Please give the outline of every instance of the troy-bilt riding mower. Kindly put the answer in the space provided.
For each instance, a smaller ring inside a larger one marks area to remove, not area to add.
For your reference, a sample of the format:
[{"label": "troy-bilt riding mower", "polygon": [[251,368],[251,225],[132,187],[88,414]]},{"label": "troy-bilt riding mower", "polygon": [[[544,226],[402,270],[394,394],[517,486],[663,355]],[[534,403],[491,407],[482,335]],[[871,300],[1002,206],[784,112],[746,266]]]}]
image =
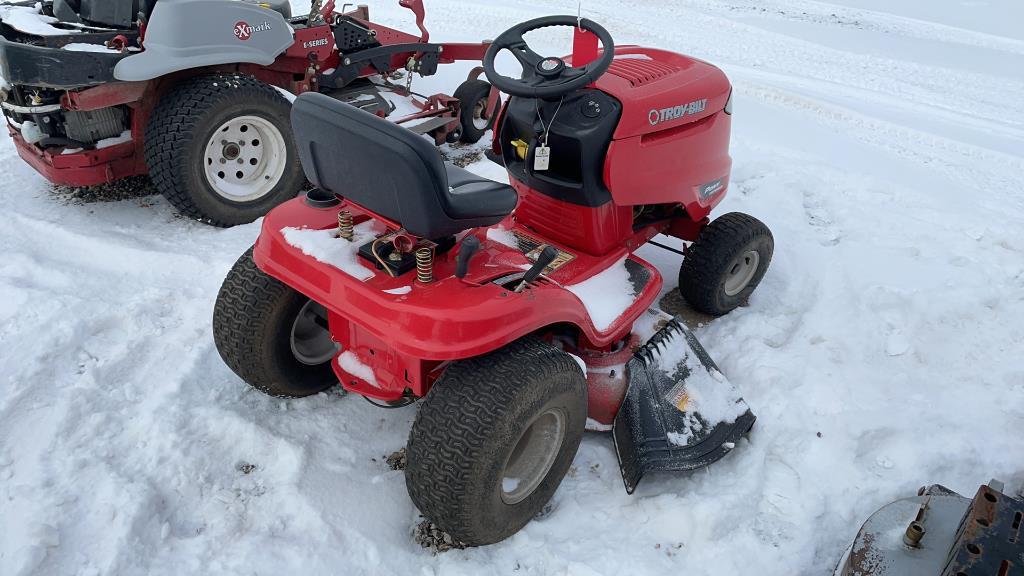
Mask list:
[{"label": "troy-bilt riding mower", "polygon": [[[610,34],[588,19],[544,17],[516,26],[495,40],[483,62],[491,83],[512,96],[499,118],[496,137],[512,186],[490,181],[444,162],[429,143],[370,114],[320,95],[304,95],[295,102],[292,117],[304,169],[318,189],[269,213],[253,251],[242,256],[222,286],[214,316],[214,339],[225,362],[253,387],[275,396],[306,396],[336,384],[385,406],[402,406],[423,398],[408,443],[407,485],[412,499],[426,517],[467,545],[497,543],[523,527],[550,499],[570,466],[589,418],[612,429],[625,486],[630,493],[647,471],[696,470],[726,455],[753,425],[754,415],[683,324],[651,310],[663,284],[660,272],[634,252],[660,233],[691,242],[681,274],[682,291],[700,311],[724,315],[748,297],[766,272],[774,245],[768,228],[749,216],[730,214],[710,223],[707,216],[726,194],[730,170],[731,85],[721,71],[707,63],[670,52],[637,47],[615,50]],[[578,28],[574,54],[570,60],[538,56],[522,38],[527,32],[555,26]],[[503,76],[495,68],[496,54],[508,49],[523,66],[522,80]]]},{"label": "troy-bilt riding mower", "polygon": [[[488,44],[430,44],[421,0],[399,1],[416,14],[419,37],[370,22],[367,7],[337,14],[334,1],[315,1],[309,16],[292,17],[288,0],[49,0],[38,4],[32,1],[0,5],[0,95],[9,130],[21,157],[54,183],[81,186],[101,184],[131,176],[149,174],[158,190],[186,215],[214,225],[229,226],[253,221],[281,202],[295,197],[305,184],[288,119],[290,93],[320,92],[386,117],[393,109],[380,90],[408,97],[417,111],[396,121],[417,133],[432,135],[437,142],[475,142],[486,132],[500,103],[498,93],[474,71],[453,96],[419,97],[409,92],[413,75],[434,75],[439,64],[482,59]],[[392,85],[390,77],[404,69],[406,84]]]}]

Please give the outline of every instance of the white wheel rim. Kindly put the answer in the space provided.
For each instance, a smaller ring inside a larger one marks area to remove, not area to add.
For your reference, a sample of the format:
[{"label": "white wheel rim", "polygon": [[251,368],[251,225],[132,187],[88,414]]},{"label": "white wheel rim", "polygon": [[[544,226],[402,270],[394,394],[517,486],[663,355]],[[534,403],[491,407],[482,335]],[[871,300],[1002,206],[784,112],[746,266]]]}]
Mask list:
[{"label": "white wheel rim", "polygon": [[732,262],[728,271],[727,277],[724,288],[727,295],[731,297],[736,295],[743,291],[750,283],[757,271],[761,257],[757,251],[748,251],[741,255]]},{"label": "white wheel rim", "polygon": [[214,191],[223,198],[237,202],[250,202],[268,195],[282,179],[287,161],[287,148],[284,136],[278,128],[268,120],[255,116],[241,116],[232,119],[219,126],[208,141],[203,159],[205,173],[208,182]]},{"label": "white wheel rim", "polygon": [[473,126],[478,130],[484,130],[488,128],[489,124],[489,119],[487,116],[487,109],[488,99],[480,99],[474,107],[473,112]]}]

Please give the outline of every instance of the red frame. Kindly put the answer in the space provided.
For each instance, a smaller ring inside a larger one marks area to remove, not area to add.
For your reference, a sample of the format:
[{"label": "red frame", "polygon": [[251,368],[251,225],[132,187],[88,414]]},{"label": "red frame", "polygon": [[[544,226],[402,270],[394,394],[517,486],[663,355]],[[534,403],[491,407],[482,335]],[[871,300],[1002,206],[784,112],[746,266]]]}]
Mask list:
[{"label": "red frame", "polygon": [[[123,178],[148,174],[144,153],[145,126],[162,93],[167,87],[184,78],[213,71],[237,72],[248,75],[297,95],[317,89],[316,81],[320,71],[336,67],[340,62],[329,24],[296,30],[294,44],[269,66],[246,64],[208,67],[181,72],[147,82],[116,82],[65,94],[60,102],[65,110],[93,110],[126,104],[131,110],[132,141],[103,149],[64,154],[64,148],[43,149],[25,141],[17,127],[8,120],[8,129],[20,157],[51,182],[62,185],[87,186],[109,183]],[[376,30],[378,40],[385,45],[404,43],[425,43],[429,37],[422,27],[423,0],[400,0],[401,5],[414,11],[422,33],[419,37],[370,22],[364,7],[346,13]],[[425,117],[450,117],[451,121],[436,132],[435,137],[440,145],[450,131],[458,127],[460,110],[456,99],[440,94],[423,101],[413,99],[422,109],[420,113],[397,120],[403,122]],[[448,64],[460,60],[482,60],[490,43],[444,43],[439,63]],[[422,52],[408,52],[393,55],[392,66],[402,69],[410,56],[420,57]],[[303,48],[304,43],[319,39],[329,39],[328,45],[309,49]],[[363,77],[377,74],[371,66],[362,71]],[[493,91],[491,109],[497,108],[498,95]],[[472,79],[479,76],[480,68],[476,68],[468,77]]]}]

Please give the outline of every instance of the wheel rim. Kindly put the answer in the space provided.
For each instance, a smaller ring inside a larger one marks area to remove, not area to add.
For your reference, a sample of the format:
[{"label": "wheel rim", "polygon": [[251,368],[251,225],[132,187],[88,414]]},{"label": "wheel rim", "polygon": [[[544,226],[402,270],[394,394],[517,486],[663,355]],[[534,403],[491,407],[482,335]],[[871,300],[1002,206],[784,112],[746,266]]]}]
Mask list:
[{"label": "wheel rim", "polygon": [[250,202],[264,197],[274,189],[283,177],[287,161],[287,148],[285,138],[279,129],[268,120],[255,116],[240,116],[227,121],[216,129],[208,141],[203,159],[206,178],[213,190],[223,198],[237,202]]},{"label": "wheel rim", "polygon": [[473,115],[472,122],[474,127],[478,130],[486,130],[489,126],[490,120],[487,115],[488,99],[484,97],[477,102],[473,109]]},{"label": "wheel rim", "polygon": [[505,464],[502,475],[501,497],[506,504],[513,505],[523,501],[534,492],[549,472],[563,444],[566,434],[566,417],[564,411],[557,409],[549,409],[533,420],[520,437]]},{"label": "wheel rim", "polygon": [[741,255],[731,263],[725,284],[725,293],[729,296],[735,296],[744,290],[750,283],[756,273],[759,265],[760,257],[757,251],[751,250]]},{"label": "wheel rim", "polygon": [[290,342],[292,353],[300,363],[310,366],[318,366],[330,361],[337,353],[339,349],[338,344],[334,342],[327,327],[327,310],[317,302],[309,301],[302,308],[296,318],[291,329]]}]

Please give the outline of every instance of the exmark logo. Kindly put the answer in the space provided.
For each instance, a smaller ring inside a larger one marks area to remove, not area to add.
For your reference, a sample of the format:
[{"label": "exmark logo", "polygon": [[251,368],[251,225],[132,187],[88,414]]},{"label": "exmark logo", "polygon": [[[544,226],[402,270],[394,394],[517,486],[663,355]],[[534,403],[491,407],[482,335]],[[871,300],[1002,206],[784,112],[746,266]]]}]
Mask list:
[{"label": "exmark logo", "polygon": [[702,112],[706,109],[707,99],[702,99],[687,104],[659,110],[651,110],[649,117],[650,125],[655,126],[664,122],[684,118],[685,116],[698,114]]},{"label": "exmark logo", "polygon": [[235,24],[233,32],[236,37],[240,40],[245,41],[249,40],[255,33],[259,32],[268,31],[272,29],[271,25],[268,21],[253,27],[243,20]]}]

